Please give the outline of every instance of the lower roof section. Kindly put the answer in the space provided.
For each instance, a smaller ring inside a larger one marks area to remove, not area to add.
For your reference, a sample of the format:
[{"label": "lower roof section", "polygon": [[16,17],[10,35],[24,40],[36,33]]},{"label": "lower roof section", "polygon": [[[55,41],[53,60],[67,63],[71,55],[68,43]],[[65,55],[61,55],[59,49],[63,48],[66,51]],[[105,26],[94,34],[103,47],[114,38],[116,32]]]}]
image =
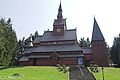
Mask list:
[{"label": "lower roof section", "polygon": [[83,52],[83,54],[91,54],[92,52],[92,48],[91,47],[89,48],[82,48]]},{"label": "lower roof section", "polygon": [[29,57],[27,56],[23,56],[18,60],[21,61],[28,61],[29,59]]},{"label": "lower roof section", "polygon": [[65,45],[51,46],[44,46],[32,47],[24,50],[23,54],[28,53],[30,53],[39,52],[37,53],[42,52],[57,52],[61,51],[59,52],[64,51],[82,51],[82,49],[76,44],[72,45]]}]

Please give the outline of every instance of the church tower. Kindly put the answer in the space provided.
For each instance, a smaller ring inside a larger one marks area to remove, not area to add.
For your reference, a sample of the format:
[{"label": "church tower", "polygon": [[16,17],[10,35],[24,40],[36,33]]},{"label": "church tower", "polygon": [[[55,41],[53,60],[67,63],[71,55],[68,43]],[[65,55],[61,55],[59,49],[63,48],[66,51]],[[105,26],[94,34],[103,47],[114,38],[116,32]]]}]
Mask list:
[{"label": "church tower", "polygon": [[67,28],[66,23],[66,19],[63,19],[62,10],[61,1],[59,7],[58,12],[57,19],[55,19],[53,25],[53,29],[54,35],[64,35],[64,32]]},{"label": "church tower", "polygon": [[93,58],[93,62],[97,64],[97,65],[104,66],[108,66],[108,62],[107,55],[106,45],[104,37],[99,27],[95,18],[94,19],[93,29],[92,38],[92,48]]}]

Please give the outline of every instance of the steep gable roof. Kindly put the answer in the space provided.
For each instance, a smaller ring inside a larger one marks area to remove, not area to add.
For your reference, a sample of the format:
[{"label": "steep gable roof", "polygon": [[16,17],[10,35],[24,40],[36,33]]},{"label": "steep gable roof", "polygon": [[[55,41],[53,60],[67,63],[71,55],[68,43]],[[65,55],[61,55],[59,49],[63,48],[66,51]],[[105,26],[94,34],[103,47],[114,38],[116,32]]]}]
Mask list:
[{"label": "steep gable roof", "polygon": [[98,25],[96,20],[94,16],[94,22],[92,35],[92,41],[99,40],[104,40],[104,37],[99,27],[99,25]]}]

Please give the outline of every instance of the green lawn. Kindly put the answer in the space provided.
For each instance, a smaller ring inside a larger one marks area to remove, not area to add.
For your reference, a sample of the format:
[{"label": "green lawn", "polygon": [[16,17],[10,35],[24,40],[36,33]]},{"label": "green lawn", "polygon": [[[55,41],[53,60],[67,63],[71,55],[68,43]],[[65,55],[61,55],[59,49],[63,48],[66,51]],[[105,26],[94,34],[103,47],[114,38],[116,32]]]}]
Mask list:
[{"label": "green lawn", "polygon": [[[115,68],[109,67],[105,67],[104,70],[104,78],[105,76],[104,80],[120,80],[120,68]],[[99,73],[93,73],[97,80],[102,80],[102,70],[103,69],[99,68]]]},{"label": "green lawn", "polygon": [[[44,66],[25,66],[23,67],[6,67],[2,68],[4,69],[0,68],[0,80],[68,80],[68,73],[59,72],[56,67]],[[11,76],[16,73],[21,74],[20,76]]]}]

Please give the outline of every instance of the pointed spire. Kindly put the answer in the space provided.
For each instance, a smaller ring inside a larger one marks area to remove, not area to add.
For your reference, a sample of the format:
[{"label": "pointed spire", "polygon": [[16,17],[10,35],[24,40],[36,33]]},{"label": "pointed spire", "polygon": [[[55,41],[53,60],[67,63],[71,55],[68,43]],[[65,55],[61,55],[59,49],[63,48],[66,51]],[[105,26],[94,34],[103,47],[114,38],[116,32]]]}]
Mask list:
[{"label": "pointed spire", "polygon": [[62,20],[63,19],[62,12],[61,0],[60,1],[60,5],[59,6],[57,18],[58,20]]},{"label": "pointed spire", "polygon": [[61,1],[61,0],[60,1],[60,3],[58,11],[61,12],[62,12]]},{"label": "pointed spire", "polygon": [[102,33],[99,27],[99,25],[98,25],[96,20],[94,16],[94,19],[93,30],[92,37],[92,41],[99,40],[104,40],[103,34]]}]

